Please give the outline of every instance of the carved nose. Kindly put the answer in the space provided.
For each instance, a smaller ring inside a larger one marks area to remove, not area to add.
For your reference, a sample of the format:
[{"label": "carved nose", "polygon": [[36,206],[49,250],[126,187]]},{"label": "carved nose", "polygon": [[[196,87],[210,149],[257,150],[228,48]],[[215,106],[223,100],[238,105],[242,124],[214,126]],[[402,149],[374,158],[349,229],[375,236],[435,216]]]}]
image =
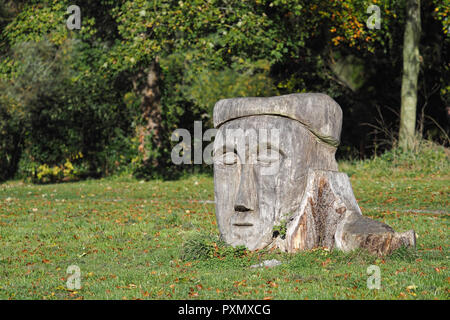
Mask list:
[{"label": "carved nose", "polygon": [[238,212],[242,212],[251,211],[252,209],[245,205],[235,205],[234,210]]},{"label": "carved nose", "polygon": [[234,206],[234,210],[237,212],[241,212],[254,211],[256,203],[256,189],[254,176],[253,171],[251,165],[242,165],[241,170],[242,168],[239,187],[236,200]]}]

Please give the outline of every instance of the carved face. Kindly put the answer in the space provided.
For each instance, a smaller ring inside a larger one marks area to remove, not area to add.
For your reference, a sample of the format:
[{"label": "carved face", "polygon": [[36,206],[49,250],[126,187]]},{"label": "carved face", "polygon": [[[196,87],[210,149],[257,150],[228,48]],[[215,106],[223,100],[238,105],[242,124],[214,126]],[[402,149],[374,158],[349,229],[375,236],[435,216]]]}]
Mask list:
[{"label": "carved face", "polygon": [[[294,212],[299,205],[304,192],[306,174],[309,167],[317,169],[338,170],[334,158],[334,148],[326,146],[299,122],[285,117],[269,115],[257,115],[240,118],[226,122],[220,127],[215,139],[214,150],[214,171],[216,214],[219,230],[223,239],[232,246],[243,245],[252,250],[260,249],[271,243],[273,239],[273,228]],[[313,163],[315,159],[322,159],[320,164]]]}]

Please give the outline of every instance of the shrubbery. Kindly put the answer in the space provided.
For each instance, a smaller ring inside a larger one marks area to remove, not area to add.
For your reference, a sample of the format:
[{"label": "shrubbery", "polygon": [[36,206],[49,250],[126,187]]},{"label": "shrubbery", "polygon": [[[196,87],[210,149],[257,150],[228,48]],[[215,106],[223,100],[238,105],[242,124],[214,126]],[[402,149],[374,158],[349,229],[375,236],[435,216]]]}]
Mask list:
[{"label": "shrubbery", "polygon": [[100,74],[87,74],[80,58],[85,54],[85,45],[70,40],[59,48],[47,40],[36,42],[25,42],[13,47],[17,67],[11,70],[8,78],[2,80],[4,89],[0,103],[0,127],[4,128],[0,133],[0,143],[6,146],[0,164],[3,178],[11,178],[16,171],[7,168],[16,168],[20,177],[30,178],[35,182],[53,182],[90,176],[98,176],[110,174],[119,171],[128,166],[137,153],[137,148],[131,139],[132,125],[136,112],[128,109],[126,104],[120,100],[121,90],[110,90],[114,83],[107,84]]},{"label": "shrubbery", "polygon": [[450,151],[449,149],[426,140],[418,140],[416,148],[412,150],[406,151],[399,148],[395,148],[386,152],[379,156],[364,160],[358,160],[351,162],[340,162],[340,169],[346,172],[350,175],[356,174],[367,175],[374,177],[384,176],[388,177],[393,175],[402,176],[415,176],[423,174],[448,174],[450,171]]},{"label": "shrubbery", "polygon": [[[130,1],[82,1],[82,29],[68,31],[66,8],[73,3],[69,0],[54,1],[8,1],[0,3],[0,181],[16,176],[36,178],[39,170],[51,181],[64,179],[56,168],[63,168],[67,160],[81,152],[84,158],[73,162],[77,178],[102,176],[127,171],[140,178],[177,177],[183,172],[210,169],[205,167],[174,166],[169,155],[175,143],[169,139],[174,129],[183,128],[192,131],[194,121],[202,120],[204,130],[212,127],[212,108],[218,99],[242,96],[267,96],[301,92],[325,92],[342,106],[344,116],[342,142],[337,156],[344,159],[353,155],[363,158],[380,151],[368,145],[386,138],[386,132],[376,129],[370,134],[371,127],[362,125],[380,116],[387,127],[397,133],[398,115],[387,106],[398,106],[402,66],[401,49],[405,19],[404,3],[384,0],[377,3],[383,12],[382,32],[366,28],[367,13],[363,0],[347,0],[330,3],[321,0],[244,2],[232,0],[225,6],[218,0],[203,2],[187,0],[181,2],[136,0]],[[448,66],[441,57],[450,39],[446,34],[448,9],[437,0],[423,4],[423,39],[427,39],[422,52],[426,76],[420,81],[418,109],[423,105],[423,136],[448,144],[446,114]],[[157,126],[158,144],[151,140],[153,132],[141,132],[145,128],[143,99],[150,66],[159,60],[160,74]],[[400,155],[393,150],[391,163],[403,167],[416,159],[416,155]],[[146,155],[137,148],[144,146]]]}]

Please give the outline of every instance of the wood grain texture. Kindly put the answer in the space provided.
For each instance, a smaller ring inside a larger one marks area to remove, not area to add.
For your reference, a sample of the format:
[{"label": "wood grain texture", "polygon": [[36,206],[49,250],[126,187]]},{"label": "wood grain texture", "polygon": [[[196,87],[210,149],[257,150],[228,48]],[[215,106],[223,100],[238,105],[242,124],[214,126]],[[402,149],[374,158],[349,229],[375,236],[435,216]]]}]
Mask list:
[{"label": "wood grain texture", "polygon": [[213,115],[214,125],[217,128],[226,122],[235,119],[253,115],[275,115],[287,117],[299,121],[315,135],[324,141],[334,146],[339,145],[342,126],[342,111],[340,107],[332,98],[325,94],[319,93],[297,93],[286,95],[266,98],[252,97],[225,99],[218,101],[215,106]]},{"label": "wood grain texture", "polygon": [[[218,130],[214,144],[214,185],[217,222],[222,239],[233,246],[242,245],[251,250],[273,247],[289,252],[324,247],[348,251],[362,247],[377,255],[388,254],[401,246],[415,246],[415,233],[411,230],[405,233],[396,233],[391,227],[363,216],[355,198],[348,176],[344,173],[339,172],[335,157],[336,147],[339,142],[342,123],[342,112],[338,104],[331,98],[323,94],[310,93],[266,98],[242,98],[219,100],[214,109],[214,123]],[[264,144],[269,146],[270,154],[277,156],[267,163],[268,154],[261,151]],[[268,136],[263,132],[270,133],[270,139],[263,143]],[[272,136],[272,132],[276,132],[276,140]]]}]

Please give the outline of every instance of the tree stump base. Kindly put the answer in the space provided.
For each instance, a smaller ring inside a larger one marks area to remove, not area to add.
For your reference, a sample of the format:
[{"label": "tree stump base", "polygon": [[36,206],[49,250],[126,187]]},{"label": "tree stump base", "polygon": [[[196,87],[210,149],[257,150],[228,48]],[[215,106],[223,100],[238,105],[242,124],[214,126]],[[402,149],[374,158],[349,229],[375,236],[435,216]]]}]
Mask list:
[{"label": "tree stump base", "polygon": [[416,243],[415,231],[411,230],[403,233],[396,233],[390,226],[363,216],[354,196],[350,181],[347,175],[341,172],[309,169],[307,176],[307,185],[302,200],[298,209],[292,216],[288,217],[285,235],[278,235],[274,240],[271,247],[275,247],[287,252],[296,252],[300,250],[307,250],[319,247],[323,247],[331,249],[336,248],[345,252],[360,248],[366,248],[370,253],[380,256],[387,255],[402,246],[409,247],[415,247]]}]

